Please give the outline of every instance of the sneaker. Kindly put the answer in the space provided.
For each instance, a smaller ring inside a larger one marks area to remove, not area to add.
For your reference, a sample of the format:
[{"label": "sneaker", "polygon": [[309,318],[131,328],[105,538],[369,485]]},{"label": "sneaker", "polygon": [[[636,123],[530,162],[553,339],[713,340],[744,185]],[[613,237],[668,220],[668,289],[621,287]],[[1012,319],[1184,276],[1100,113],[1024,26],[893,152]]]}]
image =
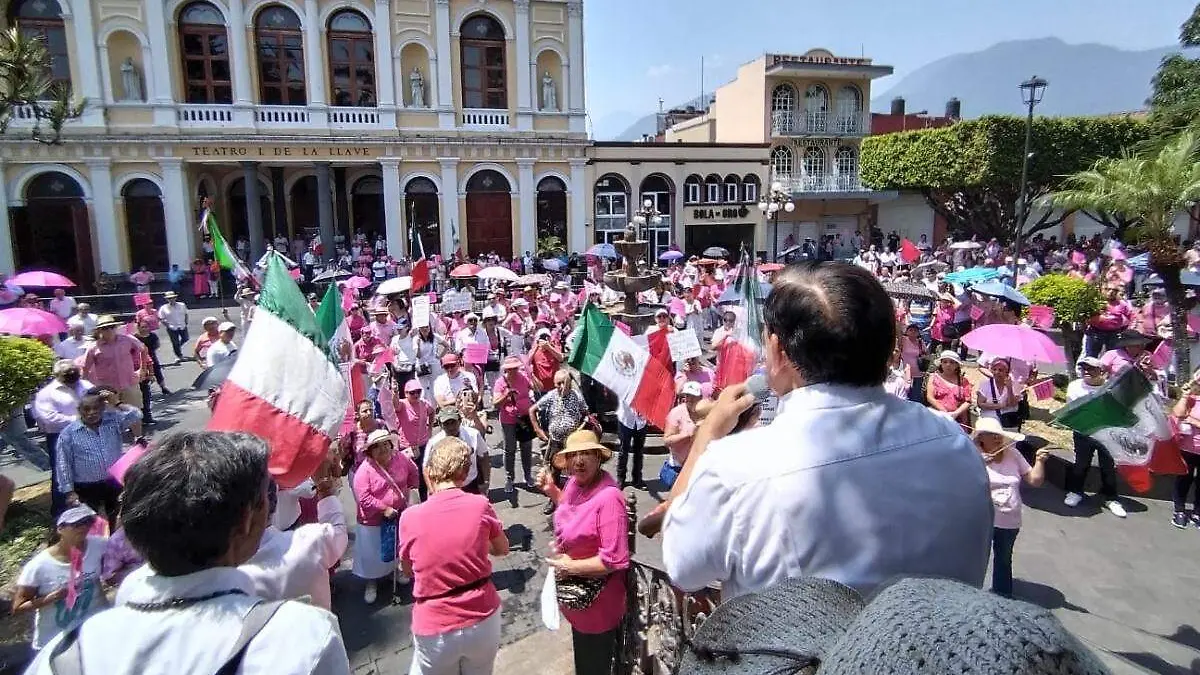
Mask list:
[{"label": "sneaker", "polygon": [[1071,492],[1066,494],[1063,503],[1067,506],[1073,508],[1079,505],[1083,499],[1083,495],[1079,493]]},{"label": "sneaker", "polygon": [[160,390],[163,397],[171,396],[172,392],[172,391],[164,387]]},{"label": "sneaker", "polygon": [[1104,507],[1115,516],[1119,518],[1124,518],[1128,515],[1125,509],[1117,500],[1112,500],[1105,502]]},{"label": "sneaker", "polygon": [[548,500],[542,511],[544,515],[550,515],[554,513],[556,506],[554,502]]},{"label": "sneaker", "polygon": [[505,493],[511,495],[514,491],[514,481],[510,478],[506,480],[505,487]]},{"label": "sneaker", "polygon": [[1191,517],[1191,521],[1193,525],[1200,529],[1200,513],[1194,513]]},{"label": "sneaker", "polygon": [[1186,529],[1189,522],[1189,518],[1185,512],[1174,512],[1171,522],[1173,526],[1179,529]]},{"label": "sneaker", "polygon": [[364,593],[364,601],[368,604],[373,604],[377,598],[377,585],[375,581],[368,581]]}]

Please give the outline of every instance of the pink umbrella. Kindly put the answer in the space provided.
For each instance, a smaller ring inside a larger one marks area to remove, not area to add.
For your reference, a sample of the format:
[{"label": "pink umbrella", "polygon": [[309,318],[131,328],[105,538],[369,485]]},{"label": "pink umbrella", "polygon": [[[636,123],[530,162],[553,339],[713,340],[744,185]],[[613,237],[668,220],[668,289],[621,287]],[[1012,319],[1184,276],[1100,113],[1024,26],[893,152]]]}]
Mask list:
[{"label": "pink umbrella", "polygon": [[450,277],[455,278],[464,278],[476,276],[482,269],[480,266],[472,263],[465,263],[454,268],[450,273]]},{"label": "pink umbrella", "polygon": [[352,276],[344,282],[346,286],[357,289],[363,289],[368,287],[372,284],[370,280],[361,276]]},{"label": "pink umbrella", "polygon": [[55,314],[35,308],[17,307],[0,310],[0,332],[15,335],[30,335],[34,336],[66,332],[66,324],[60,317]]},{"label": "pink umbrella", "polygon": [[67,287],[75,287],[75,283],[63,275],[48,271],[28,271],[16,275],[8,279],[9,283],[21,286],[28,286],[48,288]]},{"label": "pink umbrella", "polygon": [[962,342],[970,348],[995,356],[1013,358],[1029,361],[1045,363],[1067,363],[1067,358],[1064,350],[1045,334],[1025,325],[997,324],[989,324],[969,332],[962,337]]}]

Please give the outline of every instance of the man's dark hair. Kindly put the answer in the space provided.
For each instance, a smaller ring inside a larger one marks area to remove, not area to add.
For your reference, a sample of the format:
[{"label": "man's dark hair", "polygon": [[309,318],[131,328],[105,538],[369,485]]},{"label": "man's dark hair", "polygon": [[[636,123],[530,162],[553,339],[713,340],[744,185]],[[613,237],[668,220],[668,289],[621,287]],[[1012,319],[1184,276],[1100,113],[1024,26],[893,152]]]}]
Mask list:
[{"label": "man's dark hair", "polygon": [[798,370],[807,384],[825,383],[861,386],[878,386],[885,380],[890,357],[896,344],[896,322],[893,304],[878,280],[865,269],[847,263],[803,261],[788,266],[777,275],[764,307],[764,323],[767,332],[776,336],[788,358]]},{"label": "man's dark hair", "polygon": [[132,465],[127,473],[122,500],[123,524],[129,541],[157,573],[166,576],[180,576],[212,567],[228,550],[231,534],[244,520],[248,512],[262,502],[268,481],[267,445],[260,437],[245,433],[194,431],[170,434]]}]

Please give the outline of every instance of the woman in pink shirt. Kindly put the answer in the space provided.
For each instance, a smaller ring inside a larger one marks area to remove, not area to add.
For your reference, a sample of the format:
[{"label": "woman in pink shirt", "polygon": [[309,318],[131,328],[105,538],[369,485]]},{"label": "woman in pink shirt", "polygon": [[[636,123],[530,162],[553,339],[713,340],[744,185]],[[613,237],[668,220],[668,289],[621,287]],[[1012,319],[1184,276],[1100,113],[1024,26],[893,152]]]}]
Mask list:
[{"label": "woman in pink shirt", "polygon": [[492,567],[488,555],[504,556],[510,548],[499,518],[487,498],[462,491],[474,453],[459,438],[447,438],[432,447],[424,471],[431,493],[429,500],[406,511],[400,519],[399,553],[404,573],[414,578],[412,620],[414,652],[411,673],[491,673],[501,634],[500,596],[491,581]]},{"label": "woman in pink shirt", "polygon": [[1116,344],[1118,335],[1132,323],[1133,313],[1132,306],[1126,301],[1121,298],[1119,288],[1109,287],[1106,305],[1097,316],[1092,317],[1085,332],[1086,356],[1098,356],[1103,352],[1113,348]]},{"label": "woman in pink shirt", "polygon": [[532,384],[523,371],[521,359],[515,356],[508,356],[501,364],[501,376],[494,385],[492,395],[494,406],[499,409],[499,419],[503,430],[504,446],[504,464],[506,475],[506,494],[513,494],[516,456],[519,447],[526,488],[532,488],[534,484],[532,476],[532,442],[534,434],[529,418],[529,410],[532,405]]},{"label": "woman in pink shirt", "polygon": [[667,415],[663,441],[670,453],[670,459],[664,464],[659,477],[664,489],[670,490],[688,457],[696,427],[701,418],[696,408],[698,403],[704,396],[699,384],[691,382],[683,386],[681,392],[683,402],[671,409]]},{"label": "woman in pink shirt", "polygon": [[418,468],[406,454],[395,451],[395,437],[390,432],[380,429],[371,433],[366,441],[365,458],[354,474],[353,489],[357,504],[356,514],[358,525],[353,556],[353,574],[366,580],[364,599],[369,605],[377,599],[377,579],[394,573],[398,565],[396,553],[397,539],[396,526],[397,520],[408,504],[409,491],[418,487]]},{"label": "woman in pink shirt", "polygon": [[[423,390],[419,380],[411,379],[404,386],[404,398],[396,402],[395,407],[397,422],[397,446],[418,466],[422,465],[427,443],[430,439],[435,413],[434,407],[422,397]],[[418,490],[421,501],[424,502],[428,494],[428,488],[422,476],[419,481]]]},{"label": "woman in pink shirt", "polygon": [[[575,670],[576,675],[608,674],[613,659],[620,622],[626,610],[626,586],[625,571],[630,566],[624,499],[615,479],[601,468],[601,464],[611,458],[613,451],[600,443],[596,434],[589,430],[578,430],[569,435],[563,447],[553,456],[553,466],[569,477],[564,488],[558,489],[548,468],[543,467],[538,478],[540,487],[557,506],[554,515],[557,554],[548,561],[559,581],[560,609],[572,627]],[[564,604],[564,586],[577,588],[570,605]],[[598,592],[589,591],[597,579],[601,580]]]}]

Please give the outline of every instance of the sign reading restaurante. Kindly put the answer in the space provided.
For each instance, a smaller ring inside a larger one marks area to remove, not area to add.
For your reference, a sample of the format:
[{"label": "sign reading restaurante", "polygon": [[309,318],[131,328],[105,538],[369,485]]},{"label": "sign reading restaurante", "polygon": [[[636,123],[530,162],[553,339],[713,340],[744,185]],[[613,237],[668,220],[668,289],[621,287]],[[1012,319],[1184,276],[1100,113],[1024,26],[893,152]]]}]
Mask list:
[{"label": "sign reading restaurante", "polygon": [[181,146],[187,159],[217,161],[232,159],[240,160],[259,159],[284,160],[292,159],[301,160],[313,160],[327,158],[375,159],[380,155],[379,149],[368,146],[339,144],[337,145],[191,145]]}]

